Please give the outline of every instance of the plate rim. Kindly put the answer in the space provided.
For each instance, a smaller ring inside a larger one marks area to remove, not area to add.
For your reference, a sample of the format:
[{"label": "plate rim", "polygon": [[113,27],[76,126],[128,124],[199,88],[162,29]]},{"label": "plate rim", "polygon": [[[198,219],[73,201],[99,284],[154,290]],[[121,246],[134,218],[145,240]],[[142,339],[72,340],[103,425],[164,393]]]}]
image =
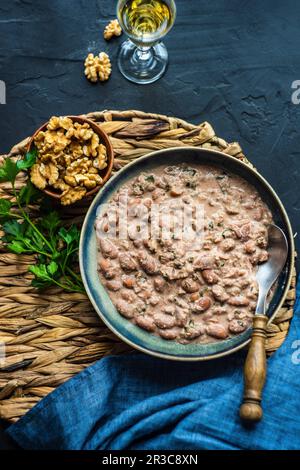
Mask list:
[{"label": "plate rim", "polygon": [[[168,148],[154,151],[140,157],[127,164],[109,179],[107,183],[113,183],[114,179],[121,174],[125,173],[139,162],[149,159],[157,154],[170,153],[169,152],[190,150],[202,153],[210,153],[224,156],[235,163],[239,164],[247,170],[253,173],[255,177],[261,181],[276,200],[281,209],[288,231],[289,255],[289,272],[285,288],[282,293],[281,298],[274,312],[269,318],[267,325],[271,324],[276,317],[285,300],[291,285],[295,262],[295,248],[293,230],[287,213],[284,206],[276,192],[267,180],[260,174],[256,168],[242,160],[218,150],[190,146],[180,147],[176,147]],[[116,329],[102,312],[95,301],[88,285],[83,259],[83,245],[89,217],[100,197],[105,185],[99,191],[90,205],[86,214],[82,225],[79,246],[79,259],[80,271],[86,293],[96,312],[107,327],[119,338],[127,344],[137,350],[158,358],[176,361],[187,362],[194,362],[211,360],[230,355],[245,347],[251,340],[251,336],[240,344],[230,349],[207,356],[177,356],[150,350],[133,342]]]}]

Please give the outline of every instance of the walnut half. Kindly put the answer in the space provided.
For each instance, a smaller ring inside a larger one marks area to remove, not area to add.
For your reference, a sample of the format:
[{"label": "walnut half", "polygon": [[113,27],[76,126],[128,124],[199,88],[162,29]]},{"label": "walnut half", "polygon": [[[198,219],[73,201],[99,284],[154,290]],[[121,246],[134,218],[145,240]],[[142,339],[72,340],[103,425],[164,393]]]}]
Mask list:
[{"label": "walnut half", "polygon": [[111,21],[110,22],[105,28],[103,35],[105,40],[109,40],[114,36],[119,36],[122,34],[122,30],[118,20],[116,19]]},{"label": "walnut half", "polygon": [[82,199],[85,195],[87,191],[86,188],[80,187],[74,187],[76,188],[71,188],[66,190],[63,194],[61,200],[62,205],[69,205],[74,203]]},{"label": "walnut half", "polygon": [[111,64],[110,58],[105,52],[101,52],[96,58],[92,53],[88,55],[85,61],[85,74],[88,80],[95,83],[99,80],[103,82],[108,80],[111,74],[112,69]]}]

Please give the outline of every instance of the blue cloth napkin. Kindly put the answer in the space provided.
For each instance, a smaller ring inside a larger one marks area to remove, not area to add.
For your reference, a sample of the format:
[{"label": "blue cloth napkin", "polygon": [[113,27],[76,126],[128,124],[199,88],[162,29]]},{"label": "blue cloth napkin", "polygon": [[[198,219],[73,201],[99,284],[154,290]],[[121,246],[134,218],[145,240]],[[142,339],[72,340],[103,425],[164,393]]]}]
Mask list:
[{"label": "blue cloth napkin", "polygon": [[300,281],[294,316],[288,337],[283,346],[268,361],[267,381],[263,398],[264,418],[259,424],[244,426],[239,419],[238,411],[243,391],[243,374],[244,352],[206,363],[180,363],[161,360],[140,354],[112,357],[101,360],[61,386],[38,404],[18,422],[8,429],[8,433],[22,447],[28,449],[82,449],[125,450],[140,449],[146,450],[255,449],[300,449]]}]

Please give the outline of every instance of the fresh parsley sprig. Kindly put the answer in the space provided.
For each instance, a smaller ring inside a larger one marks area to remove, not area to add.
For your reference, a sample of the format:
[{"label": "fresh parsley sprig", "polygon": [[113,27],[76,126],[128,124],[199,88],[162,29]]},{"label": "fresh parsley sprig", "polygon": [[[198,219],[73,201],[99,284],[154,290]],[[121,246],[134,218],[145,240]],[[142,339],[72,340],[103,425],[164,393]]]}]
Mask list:
[{"label": "fresh parsley sprig", "polygon": [[[20,190],[16,189],[16,179],[18,174],[23,171],[29,170],[36,161],[37,152],[36,148],[26,154],[23,159],[15,161],[7,157],[0,169],[0,182],[9,182],[12,188],[13,200],[0,198],[0,222],[4,235],[2,239],[8,250],[16,254],[35,254],[36,264],[29,267],[29,271],[34,275],[32,285],[40,289],[52,286],[58,286],[69,292],[85,292],[81,278],[74,268],[78,262],[78,253],[80,233],[75,224],[68,228],[63,227],[59,214],[53,210],[49,210],[49,206],[46,202],[46,196],[29,181]],[[28,208],[31,203],[40,204],[40,212],[37,218],[32,217]],[[43,211],[43,206],[47,207],[47,211]]]}]

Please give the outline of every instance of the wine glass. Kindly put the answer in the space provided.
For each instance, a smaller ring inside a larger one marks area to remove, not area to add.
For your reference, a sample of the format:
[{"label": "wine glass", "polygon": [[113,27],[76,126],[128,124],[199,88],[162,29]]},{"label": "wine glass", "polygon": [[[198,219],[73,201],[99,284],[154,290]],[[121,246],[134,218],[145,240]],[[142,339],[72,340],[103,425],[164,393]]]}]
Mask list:
[{"label": "wine glass", "polygon": [[168,63],[168,54],[166,46],[159,40],[169,32],[175,22],[176,14],[176,6],[174,0],[119,0],[117,7],[117,14],[120,25],[129,38],[121,46],[118,59],[118,65],[121,72],[127,79],[135,83],[142,84],[149,84],[159,79],[165,71]]}]

